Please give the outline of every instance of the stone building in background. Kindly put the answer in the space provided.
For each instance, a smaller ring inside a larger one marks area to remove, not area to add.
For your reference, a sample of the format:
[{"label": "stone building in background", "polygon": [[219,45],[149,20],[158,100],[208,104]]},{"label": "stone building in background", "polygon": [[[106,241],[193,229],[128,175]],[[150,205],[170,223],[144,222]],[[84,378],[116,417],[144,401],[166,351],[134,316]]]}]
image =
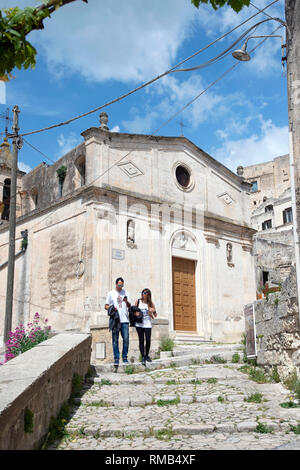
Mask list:
[{"label": "stone building in background", "polygon": [[[229,342],[240,341],[244,328],[243,306],[255,299],[255,285],[252,249],[252,238],[255,231],[251,228],[249,202],[250,185],[184,137],[167,137],[110,132],[107,126],[107,115],[103,112],[100,117],[100,127],[93,127],[82,132],[84,141],[51,166],[42,163],[27,174],[19,174],[18,186],[17,251],[22,232],[28,229],[28,248],[15,262],[13,327],[32,318],[37,310],[58,331],[74,330],[89,331],[92,325],[108,325],[108,317],[104,307],[107,292],[113,288],[117,277],[122,276],[132,301],[138,298],[142,289],[146,287],[151,289],[159,317],[168,320],[170,332],[178,338]],[[8,227],[5,221],[0,227],[0,335],[3,334],[8,248]]]},{"label": "stone building in background", "polygon": [[289,155],[283,155],[275,158],[271,161],[246,167],[238,167],[238,174],[244,177],[246,181],[252,185],[250,195],[251,225],[257,232],[254,237],[254,252],[257,289],[259,293],[266,282],[269,287],[280,286],[285,280],[295,262],[292,209],[291,198],[290,169]]}]

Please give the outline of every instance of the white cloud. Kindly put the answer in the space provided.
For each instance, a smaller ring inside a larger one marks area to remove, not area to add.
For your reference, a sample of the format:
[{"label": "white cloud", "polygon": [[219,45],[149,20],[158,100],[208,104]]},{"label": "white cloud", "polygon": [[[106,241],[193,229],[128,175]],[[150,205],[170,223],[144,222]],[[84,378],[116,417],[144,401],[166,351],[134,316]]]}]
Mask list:
[{"label": "white cloud", "polygon": [[114,126],[111,130],[110,128],[110,132],[114,132],[119,133],[120,131],[120,127],[118,125]]},{"label": "white cloud", "polygon": [[74,131],[67,136],[61,133],[58,138],[57,141],[60,151],[60,155],[64,155],[67,153],[82,142],[82,138],[77,136]]},{"label": "white cloud", "polygon": [[189,34],[188,26],[198,12],[187,0],[152,0],[150,5],[140,0],[100,0],[89,0],[88,6],[79,1],[60,9],[44,22],[45,27],[43,31],[34,32],[28,37],[44,54],[51,72],[60,76],[70,73],[80,74],[88,80],[98,82],[111,79],[123,81],[139,81],[165,71],[171,64],[175,57],[179,47]]},{"label": "white cloud", "polygon": [[[193,75],[184,81],[179,81],[176,76],[169,75],[156,84],[149,93],[151,96],[152,101],[149,100],[149,104],[141,110],[135,107],[131,109],[130,114],[133,118],[122,122],[123,125],[127,131],[136,133],[155,132],[157,128],[170,120],[182,120],[184,125],[188,127],[192,130],[196,130],[201,124],[217,117],[225,116],[228,123],[232,114],[236,117],[236,111],[239,107],[244,111],[251,105],[242,93],[232,93],[225,95],[218,93],[211,89],[201,94],[207,87],[200,75]],[[232,127],[236,123],[232,117]]]},{"label": "white cloud", "polygon": [[288,154],[289,150],[288,145],[288,126],[278,127],[270,120],[264,121],[260,115],[260,133],[254,134],[249,137],[238,140],[233,140],[225,139],[225,140],[220,148],[213,147],[210,152],[211,155],[234,172],[235,172],[238,165],[247,166],[272,160],[273,159],[278,156]]},{"label": "white cloud", "polygon": [[18,166],[19,170],[24,172],[29,173],[32,169],[31,167],[23,162],[19,161],[18,164]]}]

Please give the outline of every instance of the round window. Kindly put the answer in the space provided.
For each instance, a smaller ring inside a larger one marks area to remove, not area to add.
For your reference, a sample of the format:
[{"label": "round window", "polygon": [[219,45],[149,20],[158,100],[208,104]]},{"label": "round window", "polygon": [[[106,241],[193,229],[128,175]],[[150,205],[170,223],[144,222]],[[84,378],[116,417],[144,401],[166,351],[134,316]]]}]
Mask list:
[{"label": "round window", "polygon": [[182,187],[186,188],[190,185],[191,177],[190,173],[189,172],[185,166],[179,165],[176,169],[176,173],[175,171],[177,181]]}]

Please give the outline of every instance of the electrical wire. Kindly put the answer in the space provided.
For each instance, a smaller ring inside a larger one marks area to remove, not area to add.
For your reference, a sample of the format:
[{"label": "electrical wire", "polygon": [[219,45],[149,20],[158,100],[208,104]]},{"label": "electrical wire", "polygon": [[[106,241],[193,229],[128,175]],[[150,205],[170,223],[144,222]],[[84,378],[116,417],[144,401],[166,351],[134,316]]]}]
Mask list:
[{"label": "electrical wire", "polygon": [[[230,67],[204,90],[195,97],[184,106],[175,114],[161,125],[155,132],[147,137],[149,138],[154,137],[154,134],[158,132],[161,128],[165,126],[181,112],[193,103],[203,94],[210,88],[219,81],[224,78],[227,74],[241,64],[238,62]],[[23,303],[27,303],[32,306],[56,313],[74,316],[76,316],[78,312],[74,313],[68,312],[56,311],[51,308],[44,307],[33,303],[29,301],[20,300],[15,298],[12,300]],[[112,168],[134,151],[132,150],[125,155],[117,162],[113,164],[110,168],[100,175],[90,183],[87,187],[91,186],[94,182],[105,174]],[[42,221],[40,221],[28,230],[28,234],[38,225],[43,222],[53,214],[49,213]],[[257,48],[261,46],[268,38],[264,38],[257,46],[250,50],[250,53],[254,52]],[[279,29],[283,27],[283,25],[279,25],[271,34],[273,34]],[[0,296],[5,298],[7,297],[1,294]]]},{"label": "electrical wire", "polygon": [[[120,96],[98,107],[83,114],[81,114],[70,119],[41,129],[25,133],[20,134],[18,135],[22,137],[39,133],[46,131],[69,124],[74,121],[80,119],[107,107],[120,101],[124,99],[138,91],[150,85],[160,79],[169,74],[179,67],[211,46],[236,30],[271,6],[278,2],[280,0],[275,0],[272,2],[263,9],[253,15],[229,31],[216,39],[212,42],[177,64],[170,69],[147,82],[132,90],[127,93]],[[14,134],[8,134],[8,137],[14,137]]]},{"label": "electrical wire", "polygon": [[[200,93],[187,103],[178,111],[167,120],[158,128],[150,135],[147,136],[148,140],[153,137],[164,127],[179,114],[187,108],[203,95],[205,92],[222,79],[230,72],[238,66],[240,65],[240,62],[237,62],[223,73],[217,79],[212,82],[203,90]],[[107,173],[114,167],[116,166],[133,152],[135,150],[131,150],[121,157],[118,161],[114,163],[107,169],[90,182],[86,187],[91,187],[95,182],[101,178]],[[39,221],[34,225],[30,228],[28,232],[32,231],[36,226],[44,222],[47,218],[51,216],[51,213],[45,216],[45,218]],[[251,53],[263,44],[268,38],[265,38],[256,46],[250,51]],[[284,27],[280,25],[270,34],[272,34],[282,27]]]}]

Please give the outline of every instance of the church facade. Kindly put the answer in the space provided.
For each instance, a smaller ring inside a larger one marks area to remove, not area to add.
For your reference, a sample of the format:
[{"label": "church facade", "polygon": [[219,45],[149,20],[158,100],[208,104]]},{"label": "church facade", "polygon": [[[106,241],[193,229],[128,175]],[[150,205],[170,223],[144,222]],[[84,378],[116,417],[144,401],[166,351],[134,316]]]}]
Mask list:
[{"label": "church facade", "polygon": [[[158,137],[110,132],[107,126],[107,114],[101,113],[100,126],[88,129],[82,133],[84,142],[50,166],[43,163],[27,174],[21,174],[18,183],[18,212],[16,232],[16,252],[22,239],[21,232],[28,231],[28,243],[26,251],[16,258],[15,271],[13,326],[28,322],[38,311],[56,331],[76,330],[89,331],[91,325],[108,320],[104,308],[107,292],[113,289],[117,277],[123,277],[132,302],[138,298],[143,288],[150,287],[159,317],[169,319],[169,329],[173,334],[223,342],[239,341],[244,330],[244,305],[255,300],[255,281],[252,242],[254,231],[250,224],[249,196],[251,185],[225,167],[184,137]],[[3,333],[7,269],[5,265],[8,255],[8,221],[3,219],[0,229],[0,338]]]}]

